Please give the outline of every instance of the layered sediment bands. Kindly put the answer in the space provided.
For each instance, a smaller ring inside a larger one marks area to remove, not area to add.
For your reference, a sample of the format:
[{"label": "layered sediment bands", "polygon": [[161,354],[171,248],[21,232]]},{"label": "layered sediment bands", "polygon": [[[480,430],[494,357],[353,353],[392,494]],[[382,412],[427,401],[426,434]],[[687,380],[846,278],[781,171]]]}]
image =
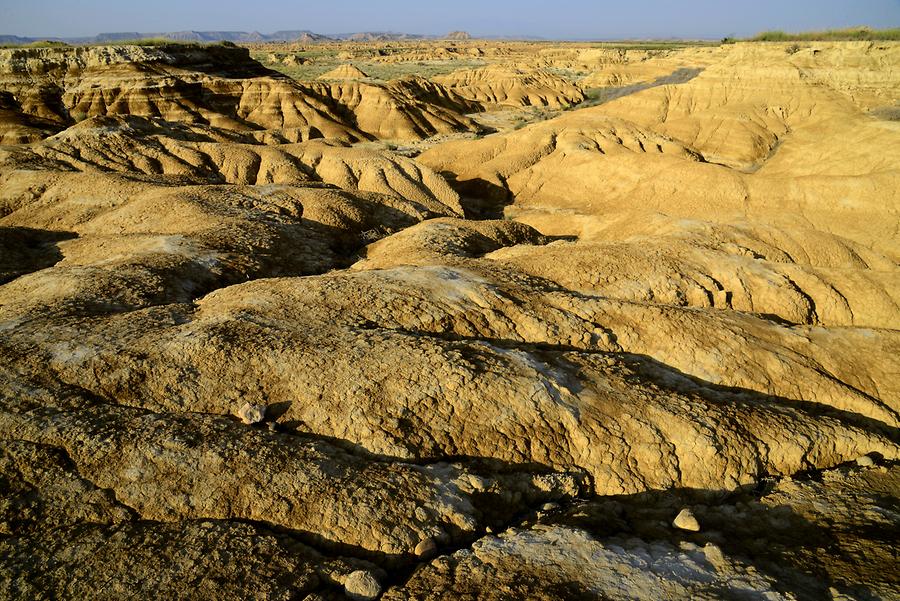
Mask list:
[{"label": "layered sediment bands", "polygon": [[481,110],[480,105],[473,103],[449,90],[442,89],[439,85],[420,79],[406,79],[385,85],[343,81],[317,84],[306,84],[305,88],[313,95],[331,99],[345,112],[352,115],[357,128],[378,139],[418,140],[439,134],[480,130],[479,126],[465,114]]},{"label": "layered sediment bands", "polygon": [[[452,173],[461,184],[490,186],[506,190],[519,207],[566,209],[589,214],[621,210],[639,202],[641,211],[653,210],[681,217],[724,221],[747,215],[755,220],[787,222],[791,228],[806,225],[884,249],[895,242],[897,170],[885,160],[885,150],[892,155],[898,140],[891,125],[873,119],[844,94],[799,74],[796,55],[777,45],[751,50],[739,48],[686,84],[655,87],[594,108],[577,111],[500,136],[492,136],[473,143],[451,142],[426,152],[420,159],[437,170]],[[866,47],[858,51],[874,55],[867,69],[874,71],[896,51],[893,45],[884,49]],[[853,53],[839,47],[808,54],[856,64]],[[881,101],[888,105],[897,97],[891,85],[881,88]],[[889,224],[875,216],[886,210],[893,216]],[[672,145],[690,150],[689,155],[667,151]],[[866,90],[846,80],[846,88]]]},{"label": "layered sediment bands", "polygon": [[492,66],[475,69],[458,71],[447,75],[434,78],[436,82],[446,87],[455,94],[485,105],[538,106],[557,108],[574,104],[584,100],[584,94],[580,89],[566,80],[547,71],[511,69],[507,67]]},{"label": "layered sediment bands", "polygon": [[[519,247],[502,250],[490,255],[492,259],[515,266],[533,275],[547,278],[567,288],[605,296],[661,305],[729,309],[752,313],[795,324],[819,324],[833,326],[888,327],[896,330],[900,324],[900,274],[889,259],[838,237],[809,233],[807,240],[816,242],[812,250],[817,256],[808,262],[794,258],[766,243],[764,238],[780,231],[718,226],[716,245],[709,245],[703,234],[686,235],[692,228],[684,228],[676,234],[643,234],[624,241],[619,239],[577,242],[559,241],[548,247]],[[826,259],[835,256],[844,258],[833,264]]]},{"label": "layered sediment bands", "polygon": [[[154,183],[98,173],[59,173],[49,180],[45,171],[14,171],[4,180],[5,226],[11,237],[21,223],[32,224],[22,233],[48,241],[34,252],[34,260],[47,260],[54,267],[23,275],[11,282],[3,309],[28,313],[44,310],[50,312],[124,310],[171,302],[185,302],[216,288],[253,278],[319,273],[351,263],[356,249],[367,243],[366,232],[386,233],[436,215],[455,215],[457,210],[438,201],[422,181],[398,180],[404,196],[420,200],[406,200],[387,186],[393,179],[380,178],[386,193],[350,192],[312,182],[304,185],[268,186],[178,185],[164,179]],[[452,203],[456,196],[448,189],[447,202]]]},{"label": "layered sediment bands", "polygon": [[139,118],[106,118],[88,120],[38,144],[10,151],[0,159],[10,166],[25,165],[44,162],[50,166],[81,170],[177,176],[196,182],[214,182],[251,185],[288,184],[304,182],[322,182],[346,189],[380,193],[420,203],[428,210],[462,212],[458,195],[445,180],[426,167],[399,155],[369,149],[349,147],[330,141],[311,141],[307,143],[261,144],[251,136],[236,136],[225,130],[207,127],[178,127],[164,121]]},{"label": "layered sediment bands", "polygon": [[318,79],[325,80],[355,80],[368,78],[368,75],[360,69],[351,64],[344,64],[318,77]]},{"label": "layered sediment bands", "polygon": [[[305,83],[265,70],[240,48],[187,46],[0,50],[0,525],[0,598],[141,596],[306,599],[607,598],[895,599],[900,402],[900,250],[897,234],[900,131],[884,114],[898,99],[896,44],[742,44],[657,51],[523,43],[461,41],[287,49],[287,56],[316,64],[346,51],[377,77],[410,60],[451,75],[382,81],[345,68]],[[591,85],[655,80],[658,74],[689,73],[595,106],[578,106]]]},{"label": "layered sediment bands", "polygon": [[[290,139],[329,138],[352,142],[376,138],[418,139],[439,133],[478,130],[474,122],[451,108],[417,101],[410,85],[386,86],[351,82],[301,85],[254,62],[245,49],[224,47],[198,48],[174,45],[157,48],[134,47],[0,50],[0,85],[10,96],[1,102],[3,142],[7,143],[32,142],[87,118],[117,115],[165,119],[172,122],[208,125],[240,132],[271,131],[271,136]],[[461,98],[455,105],[467,106]]]}]

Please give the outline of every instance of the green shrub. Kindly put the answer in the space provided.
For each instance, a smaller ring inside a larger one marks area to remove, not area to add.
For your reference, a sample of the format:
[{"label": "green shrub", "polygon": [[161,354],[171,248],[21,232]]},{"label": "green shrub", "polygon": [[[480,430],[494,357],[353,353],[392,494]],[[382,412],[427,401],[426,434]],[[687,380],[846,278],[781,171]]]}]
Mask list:
[{"label": "green shrub", "polygon": [[39,40],[26,45],[27,47],[36,48],[45,48],[66,47],[70,45],[62,41],[50,40]]}]

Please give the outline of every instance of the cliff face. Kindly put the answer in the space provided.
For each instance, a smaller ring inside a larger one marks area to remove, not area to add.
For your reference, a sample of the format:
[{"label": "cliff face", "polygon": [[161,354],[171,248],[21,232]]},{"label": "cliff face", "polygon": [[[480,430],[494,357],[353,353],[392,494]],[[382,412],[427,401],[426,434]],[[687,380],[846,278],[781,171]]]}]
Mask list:
[{"label": "cliff face", "polygon": [[290,81],[266,69],[251,59],[246,49],[224,46],[175,45],[159,47],[124,46],[120,47],[46,48],[10,49],[0,51],[0,85],[11,97],[3,124],[4,139],[15,141],[33,141],[42,137],[43,132],[29,127],[28,118],[42,118],[60,129],[94,116],[123,115],[161,118],[171,122],[211,124],[237,130],[280,128],[324,128],[332,136],[353,136],[352,127],[317,111]]},{"label": "cliff face", "polygon": [[328,138],[350,142],[376,138],[417,140],[439,133],[479,130],[471,120],[454,110],[418,102],[408,88],[372,84],[305,87],[251,60],[247,49],[225,46],[196,46],[176,44],[158,47],[125,46],[121,47],[33,48],[0,50],[0,86],[4,91],[0,106],[0,142],[17,143],[36,141],[77,122],[93,117],[118,115],[162,119],[166,121],[213,126],[242,133],[268,131],[271,136],[292,139]]},{"label": "cliff face", "polygon": [[556,108],[579,103],[585,99],[582,90],[564,79],[549,72],[541,70],[514,69],[493,66],[476,69],[458,71],[445,76],[435,78],[436,82],[465,98],[488,105],[537,106]]},{"label": "cliff face", "polygon": [[250,58],[249,50],[237,46],[172,44],[157,46],[141,46],[135,45],[40,48],[14,48],[0,49],[0,74],[7,75],[55,76],[76,75],[86,70],[130,63],[151,65],[156,64],[196,71],[222,74],[237,73],[245,77],[269,73]]}]

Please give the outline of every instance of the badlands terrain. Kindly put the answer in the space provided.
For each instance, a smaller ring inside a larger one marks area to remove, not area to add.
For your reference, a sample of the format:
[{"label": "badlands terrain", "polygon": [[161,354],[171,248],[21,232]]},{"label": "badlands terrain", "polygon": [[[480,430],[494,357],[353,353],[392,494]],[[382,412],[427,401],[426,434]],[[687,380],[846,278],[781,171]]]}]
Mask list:
[{"label": "badlands terrain", "polygon": [[899,599],[900,584],[900,42],[825,42],[634,46],[461,40],[370,43],[37,47],[0,49],[0,597],[15,599],[215,598],[220,599]]}]

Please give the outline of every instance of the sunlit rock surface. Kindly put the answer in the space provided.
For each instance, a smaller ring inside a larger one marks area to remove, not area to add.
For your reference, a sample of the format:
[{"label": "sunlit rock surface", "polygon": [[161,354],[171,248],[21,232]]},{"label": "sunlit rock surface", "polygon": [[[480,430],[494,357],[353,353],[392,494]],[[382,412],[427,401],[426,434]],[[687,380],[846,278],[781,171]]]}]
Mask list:
[{"label": "sunlit rock surface", "polygon": [[[900,125],[889,117],[900,98],[900,47],[895,43],[740,44],[652,51],[460,40],[453,44],[347,44],[328,59],[272,52],[263,66],[242,47],[188,45],[2,49],[0,62],[0,598],[532,599],[893,599],[900,595],[897,561],[900,436]],[[268,67],[318,67],[321,73],[295,79]],[[418,66],[424,73],[387,79],[385,70]]]}]

